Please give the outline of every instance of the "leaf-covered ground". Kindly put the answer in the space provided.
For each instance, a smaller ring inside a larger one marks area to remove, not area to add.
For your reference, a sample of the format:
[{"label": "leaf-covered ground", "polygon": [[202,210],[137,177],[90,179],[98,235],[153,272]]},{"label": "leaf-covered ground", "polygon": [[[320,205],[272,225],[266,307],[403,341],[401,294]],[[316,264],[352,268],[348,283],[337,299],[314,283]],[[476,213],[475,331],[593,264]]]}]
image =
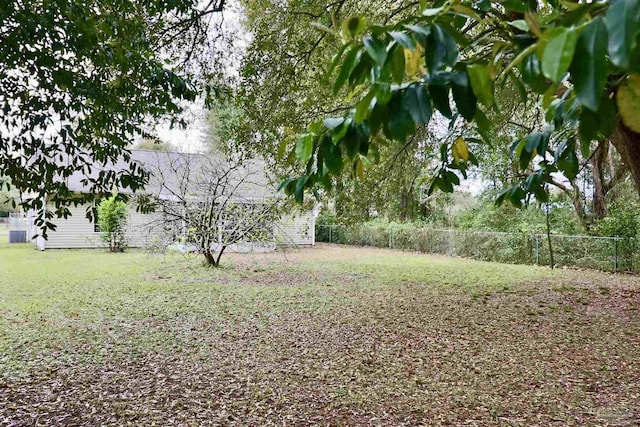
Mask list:
[{"label": "leaf-covered ground", "polygon": [[230,257],[222,269],[202,269],[199,259],[176,256],[150,256],[143,253],[111,254],[95,251],[52,251],[41,253],[24,246],[0,245],[0,426],[69,425],[294,426],[317,425],[388,426],[447,425],[490,426],[576,425],[640,426],[640,288],[637,277],[496,264],[375,249],[329,246],[295,252]]}]

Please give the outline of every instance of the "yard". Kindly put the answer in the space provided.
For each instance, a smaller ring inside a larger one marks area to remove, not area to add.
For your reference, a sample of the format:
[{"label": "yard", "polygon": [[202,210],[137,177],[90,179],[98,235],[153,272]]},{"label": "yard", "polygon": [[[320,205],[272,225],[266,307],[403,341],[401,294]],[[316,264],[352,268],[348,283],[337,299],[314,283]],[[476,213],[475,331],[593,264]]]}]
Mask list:
[{"label": "yard", "polygon": [[221,269],[203,269],[199,258],[95,251],[36,251],[27,246],[0,244],[0,426],[66,425],[164,425],[293,426],[316,425],[392,426],[441,425],[590,425],[631,426],[640,424],[640,288],[637,277],[580,271],[552,271],[548,269],[427,256],[387,250],[323,245],[313,249],[257,255],[229,256]]}]

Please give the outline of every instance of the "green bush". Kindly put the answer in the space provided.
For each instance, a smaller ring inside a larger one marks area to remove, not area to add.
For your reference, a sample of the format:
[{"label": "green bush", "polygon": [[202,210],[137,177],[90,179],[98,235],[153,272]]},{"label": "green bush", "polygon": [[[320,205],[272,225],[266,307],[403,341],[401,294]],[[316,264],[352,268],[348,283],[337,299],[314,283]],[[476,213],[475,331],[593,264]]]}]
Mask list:
[{"label": "green bush", "polygon": [[107,243],[111,252],[123,252],[126,248],[127,244],[125,230],[127,215],[127,208],[125,203],[114,194],[109,198],[103,201],[99,204],[97,212],[98,216],[97,221],[100,230],[102,234],[101,239]]}]

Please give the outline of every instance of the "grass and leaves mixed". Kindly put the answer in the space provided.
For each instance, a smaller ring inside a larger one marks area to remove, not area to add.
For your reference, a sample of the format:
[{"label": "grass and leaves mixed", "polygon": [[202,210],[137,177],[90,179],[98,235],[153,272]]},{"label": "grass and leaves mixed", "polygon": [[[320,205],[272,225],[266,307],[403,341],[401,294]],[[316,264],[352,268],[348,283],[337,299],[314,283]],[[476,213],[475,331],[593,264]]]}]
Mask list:
[{"label": "grass and leaves mixed", "polygon": [[640,421],[640,288],[635,277],[592,272],[552,271],[547,269],[414,254],[379,249],[332,246],[282,253],[231,256],[229,264],[219,269],[202,269],[199,257],[153,256],[142,253],[113,254],[96,251],[35,251],[28,246],[0,246],[0,425],[227,425],[234,426],[350,425],[409,426],[422,425],[637,425]]}]

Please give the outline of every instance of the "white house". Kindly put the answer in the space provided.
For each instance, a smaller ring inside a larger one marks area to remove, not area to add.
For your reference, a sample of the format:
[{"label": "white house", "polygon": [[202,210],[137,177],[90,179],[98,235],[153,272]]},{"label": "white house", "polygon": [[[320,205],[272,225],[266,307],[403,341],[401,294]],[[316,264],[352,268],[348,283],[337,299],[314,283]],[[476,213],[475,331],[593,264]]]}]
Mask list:
[{"label": "white house", "polygon": [[[200,163],[212,156],[148,150],[132,150],[132,158],[150,173],[150,180],[144,191],[136,193],[156,197],[161,200],[173,200],[181,190],[185,191],[184,175],[186,168],[198,169]],[[86,212],[94,207],[86,204],[70,208],[71,217],[55,219],[56,231],[47,231],[47,240],[40,237],[40,231],[34,224],[35,212],[28,212],[28,224],[27,235],[39,249],[96,248],[104,246],[100,232],[95,224],[87,219]],[[315,244],[315,216],[312,210],[297,210],[282,216],[274,226],[274,245],[301,246],[311,246]],[[234,170],[235,175],[251,176],[251,179],[244,179],[235,186],[233,197],[242,203],[257,203],[265,199],[281,197],[276,190],[276,185],[270,181],[262,163],[254,160],[242,162],[242,166]],[[159,220],[163,212],[141,213],[130,207],[128,211],[126,234],[129,247],[144,248],[154,243],[163,232],[163,223]],[[79,193],[86,192],[87,188],[82,182],[83,175],[75,174],[67,179],[67,185],[71,191]],[[240,249],[232,247],[226,250]]]}]

